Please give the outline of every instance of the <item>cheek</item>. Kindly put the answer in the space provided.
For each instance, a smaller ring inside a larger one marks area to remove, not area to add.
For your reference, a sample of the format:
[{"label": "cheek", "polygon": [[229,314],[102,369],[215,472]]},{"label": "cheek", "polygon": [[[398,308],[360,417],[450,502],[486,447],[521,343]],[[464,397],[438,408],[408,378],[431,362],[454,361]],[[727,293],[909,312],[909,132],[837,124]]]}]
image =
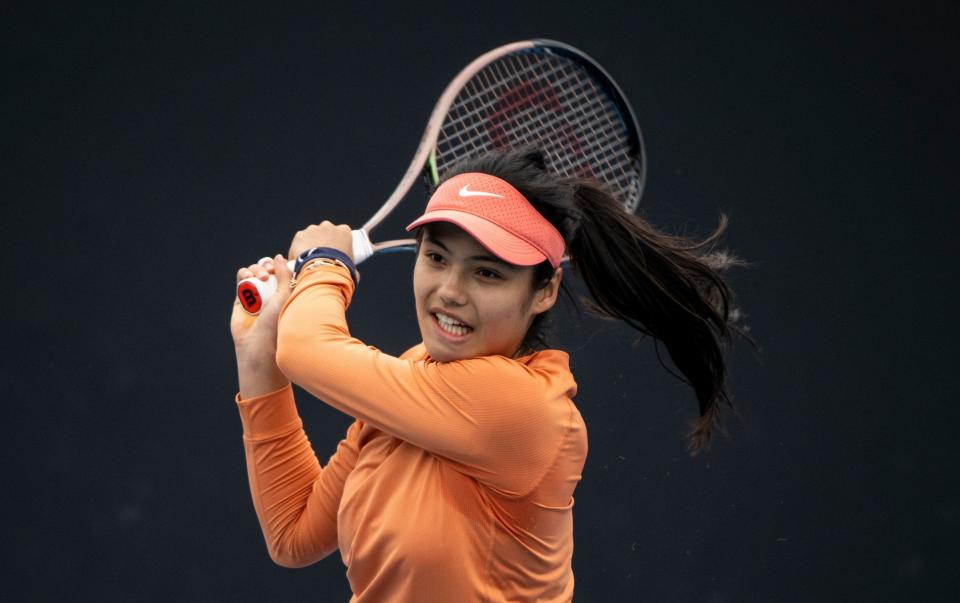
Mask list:
[{"label": "cheek", "polygon": [[419,258],[413,270],[413,290],[416,302],[418,306],[420,305],[424,296],[426,288],[426,280],[423,272],[420,268]]},{"label": "cheek", "polygon": [[495,328],[499,334],[508,339],[514,338],[518,332],[523,333],[525,332],[528,315],[525,296],[516,291],[510,291],[486,304],[486,310],[483,315],[484,323]]}]

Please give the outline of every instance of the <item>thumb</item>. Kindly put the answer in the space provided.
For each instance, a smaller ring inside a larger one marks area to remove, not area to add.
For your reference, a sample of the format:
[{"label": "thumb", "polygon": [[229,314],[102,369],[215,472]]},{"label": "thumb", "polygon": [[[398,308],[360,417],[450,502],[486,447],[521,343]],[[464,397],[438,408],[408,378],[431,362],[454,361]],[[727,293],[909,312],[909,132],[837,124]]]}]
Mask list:
[{"label": "thumb", "polygon": [[[286,295],[289,295],[289,283],[293,276],[293,273],[287,265],[287,259],[281,254],[277,254],[274,258],[275,276],[276,274],[279,283],[283,283],[287,291]],[[278,286],[278,294],[280,289]]]},{"label": "thumb", "polygon": [[293,273],[287,265],[287,260],[283,255],[278,254],[273,258],[274,274],[277,281],[277,289],[264,306],[261,315],[261,319],[266,319],[266,322],[275,323],[284,304],[289,297],[291,292],[290,283]]}]

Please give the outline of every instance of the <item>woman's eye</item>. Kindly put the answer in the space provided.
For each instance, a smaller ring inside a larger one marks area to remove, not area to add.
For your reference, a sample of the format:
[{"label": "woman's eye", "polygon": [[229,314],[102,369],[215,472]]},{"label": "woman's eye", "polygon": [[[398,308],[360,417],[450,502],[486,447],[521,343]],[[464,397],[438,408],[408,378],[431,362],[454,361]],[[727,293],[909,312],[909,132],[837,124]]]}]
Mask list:
[{"label": "woman's eye", "polygon": [[501,278],[499,274],[491,270],[487,269],[480,269],[478,272],[483,278],[488,279],[497,279]]},{"label": "woman's eye", "polygon": [[443,258],[438,254],[434,252],[426,252],[425,254],[431,261],[435,263],[439,263],[442,262]]}]

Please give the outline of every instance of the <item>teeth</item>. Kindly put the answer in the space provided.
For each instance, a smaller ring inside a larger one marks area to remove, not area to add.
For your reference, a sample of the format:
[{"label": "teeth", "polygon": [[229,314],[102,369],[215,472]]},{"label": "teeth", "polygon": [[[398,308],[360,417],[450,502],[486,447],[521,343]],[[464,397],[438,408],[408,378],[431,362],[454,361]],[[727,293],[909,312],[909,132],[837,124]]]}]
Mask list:
[{"label": "teeth", "polygon": [[447,316],[440,313],[435,314],[442,329],[451,334],[458,336],[464,335],[472,330],[461,323]]},{"label": "teeth", "polygon": [[464,324],[452,318],[441,313],[436,314],[438,320],[448,325],[457,326],[465,326]]}]

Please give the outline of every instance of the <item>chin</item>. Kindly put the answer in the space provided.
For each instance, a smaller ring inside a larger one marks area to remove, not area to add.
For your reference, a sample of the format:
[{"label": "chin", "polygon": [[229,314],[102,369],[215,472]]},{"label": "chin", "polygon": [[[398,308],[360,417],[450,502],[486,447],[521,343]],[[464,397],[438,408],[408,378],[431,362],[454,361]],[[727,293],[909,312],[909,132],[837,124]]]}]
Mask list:
[{"label": "chin", "polygon": [[433,332],[436,328],[433,318],[425,318],[423,322],[420,324],[421,336],[426,351],[432,359],[441,362],[448,362],[473,357],[475,355],[475,345],[467,344],[468,345],[447,344],[442,337]]},{"label": "chin", "polygon": [[423,341],[427,352],[432,359],[441,362],[449,362],[461,359],[465,357],[457,354],[439,345],[433,344],[427,341]]}]

